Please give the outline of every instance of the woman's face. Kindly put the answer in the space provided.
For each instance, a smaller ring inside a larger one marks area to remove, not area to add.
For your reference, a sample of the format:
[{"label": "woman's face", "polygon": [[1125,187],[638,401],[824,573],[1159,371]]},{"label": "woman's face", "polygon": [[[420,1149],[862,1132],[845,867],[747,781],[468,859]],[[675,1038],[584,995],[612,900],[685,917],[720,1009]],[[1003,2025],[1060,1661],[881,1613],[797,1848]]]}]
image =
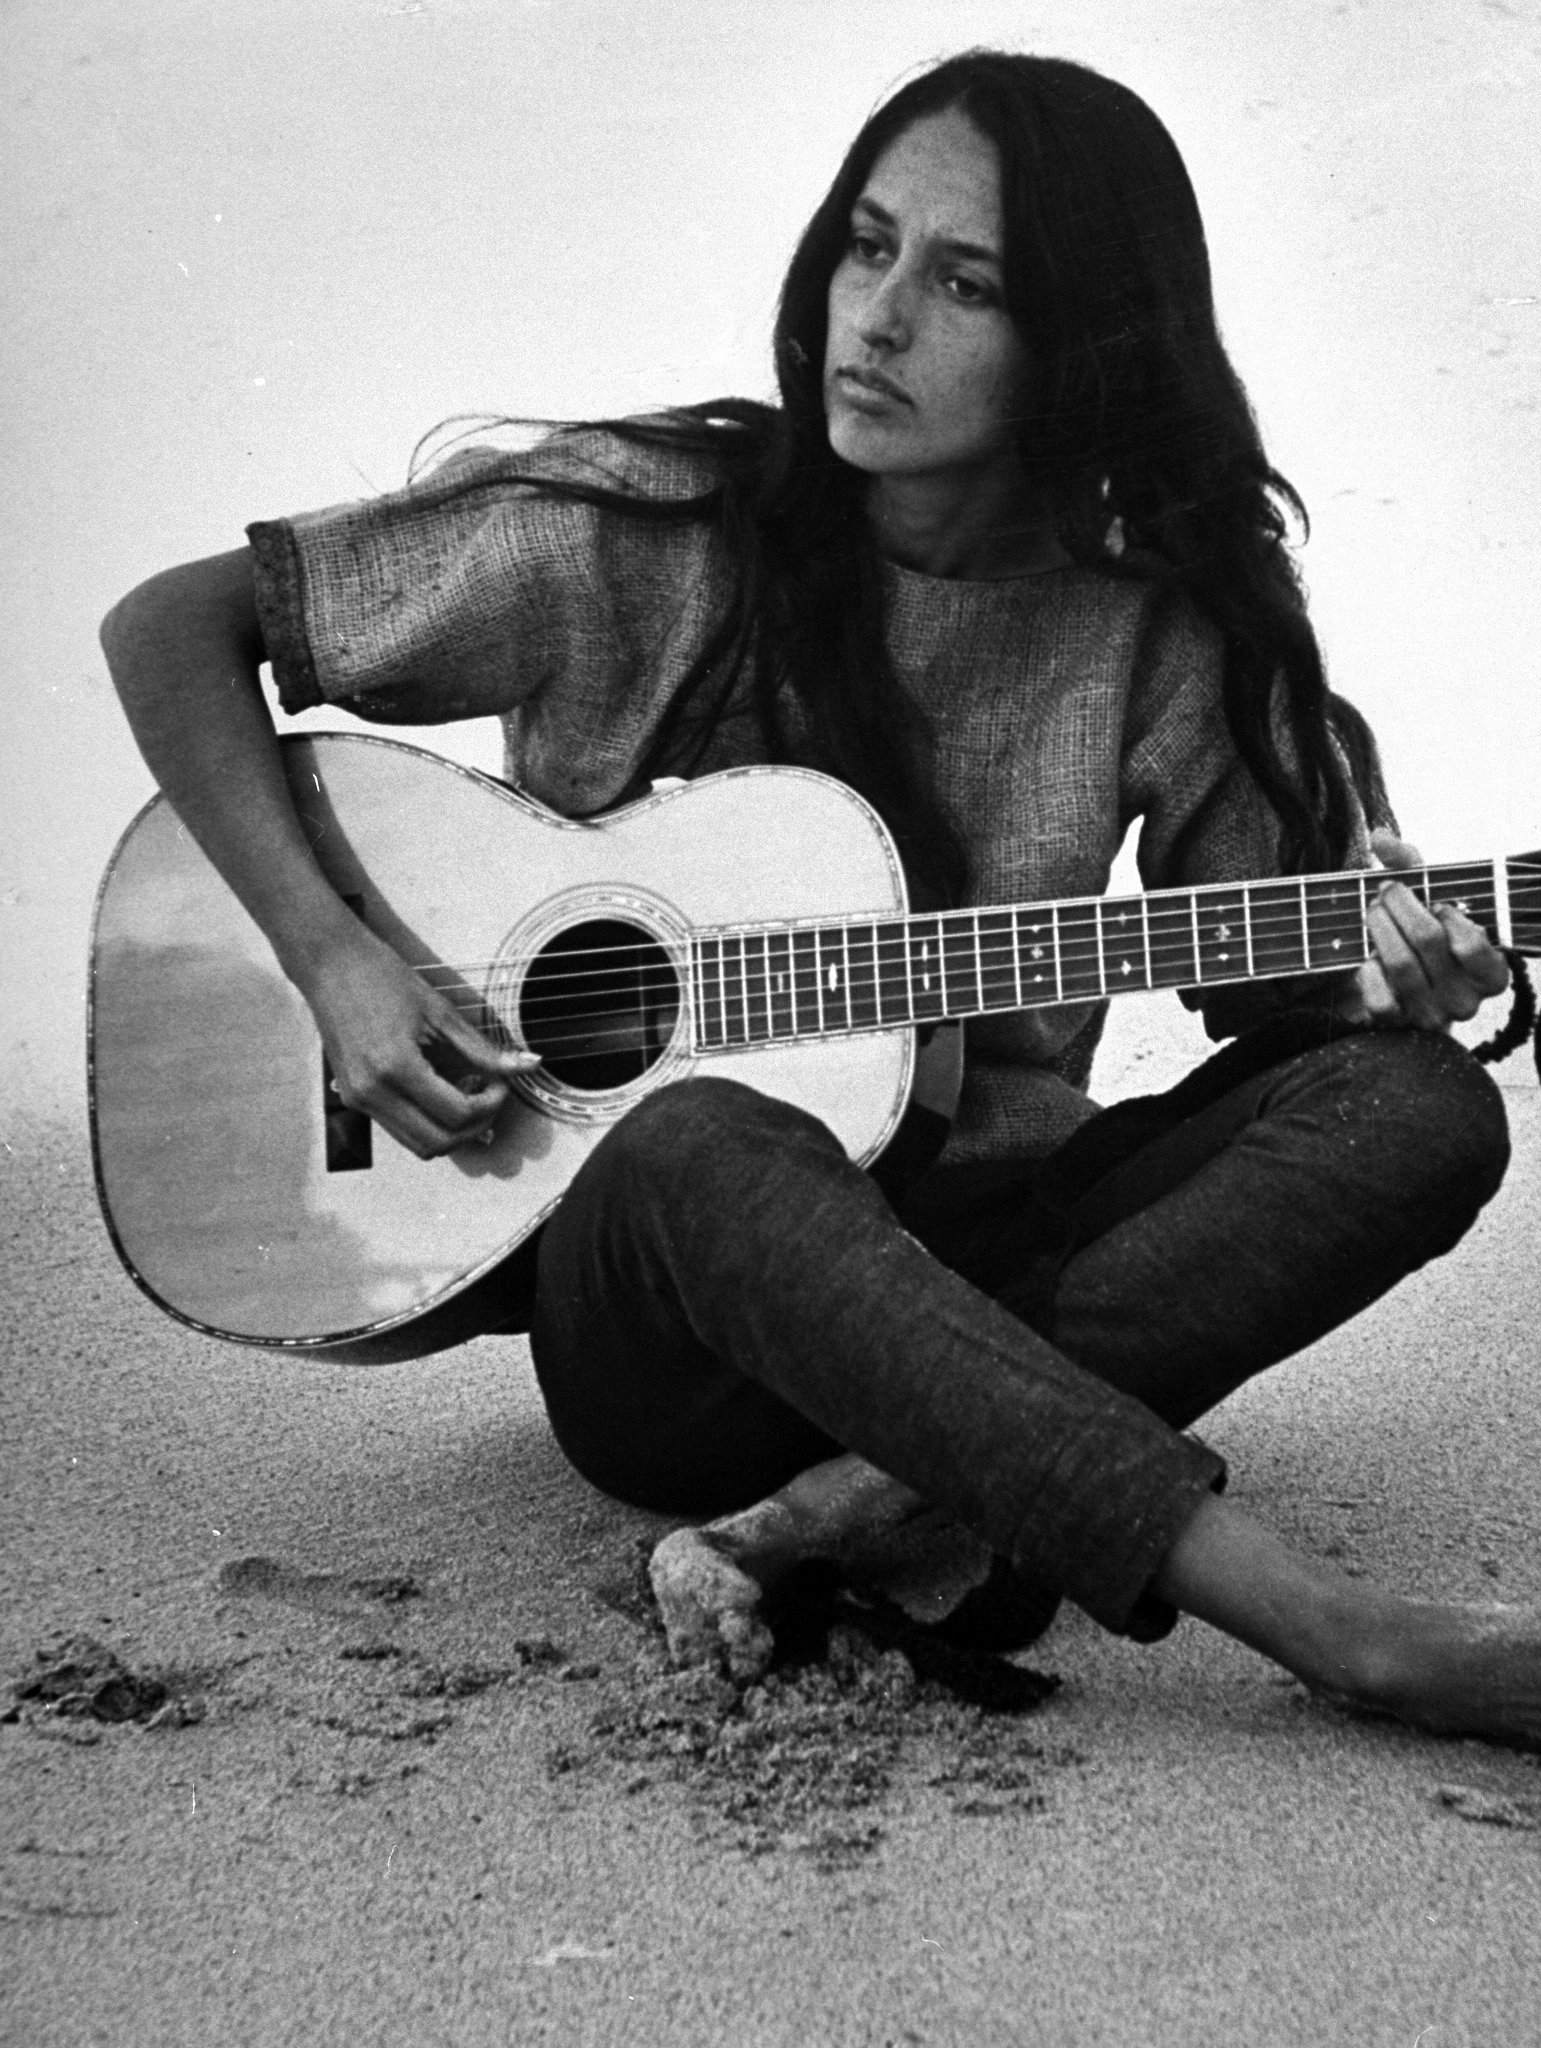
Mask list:
[{"label": "woman's face", "polygon": [[1009,461],[1028,368],[1025,351],[1005,308],[1002,286],[1002,223],[997,150],[960,110],[951,110],[916,121],[880,155],[852,211],[849,244],[830,281],[824,393],[831,446],[843,460],[875,476],[958,476]]}]

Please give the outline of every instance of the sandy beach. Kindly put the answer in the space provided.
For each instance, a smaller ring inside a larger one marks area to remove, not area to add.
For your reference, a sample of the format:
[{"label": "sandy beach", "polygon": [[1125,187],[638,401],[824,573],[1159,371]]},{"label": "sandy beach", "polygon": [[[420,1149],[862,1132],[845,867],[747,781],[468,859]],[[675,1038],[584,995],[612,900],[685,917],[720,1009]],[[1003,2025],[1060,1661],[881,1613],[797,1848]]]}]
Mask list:
[{"label": "sandy beach", "polygon": [[[1534,1759],[1345,1718],[1245,1651],[1191,1622],[1156,1650],[1110,1640],[1071,1610],[1016,1663],[1060,1680],[1038,1707],[983,1710],[848,1633],[814,1673],[783,1673],[754,1719],[699,1680],[671,1680],[637,1590],[638,1547],[666,1525],[606,1501],[571,1474],[548,1435],[522,1341],[485,1339],[439,1360],[367,1371],[295,1363],[201,1339],[162,1318],[121,1273],[96,1215],[84,1134],[71,1123],[20,1123],[5,1149],[5,1610],[0,1650],[7,1697],[84,1638],[165,1693],[158,1712],[112,1723],[23,1699],[0,1731],[6,1825],[0,1911],[12,1960],[3,2036],[20,2044],[253,2042],[742,2044],[1354,2044],[1521,2048],[1534,2041],[1541,1960],[1541,1768]],[[1538,1599],[1535,1243],[1541,1219],[1541,1097],[1520,1071],[1506,1094],[1518,1144],[1512,1178],[1464,1247],[1340,1335],[1238,1395],[1207,1423],[1239,1499],[1311,1549],[1431,1596]],[[1160,1080],[1188,1049],[1129,1029],[1107,1049],[1114,1084]]]}]

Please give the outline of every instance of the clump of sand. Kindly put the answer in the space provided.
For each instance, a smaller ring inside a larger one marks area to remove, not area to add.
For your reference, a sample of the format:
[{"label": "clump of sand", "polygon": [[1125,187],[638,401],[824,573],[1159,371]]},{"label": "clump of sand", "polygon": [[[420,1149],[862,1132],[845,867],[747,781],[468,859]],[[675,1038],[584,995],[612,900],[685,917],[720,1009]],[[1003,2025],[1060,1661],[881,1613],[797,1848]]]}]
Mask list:
[{"label": "clump of sand", "polygon": [[887,1605],[860,1603],[829,1583],[810,1578],[775,1615],[776,1655],[771,1667],[758,1682],[741,1686],[712,1668],[671,1671],[646,1583],[644,1548],[634,1584],[610,1583],[601,1596],[642,1624],[650,1637],[626,1684],[608,1686],[583,1742],[558,1744],[547,1761],[553,1775],[602,1773],[635,1797],[662,1781],[686,1787],[705,1826],[748,1854],[800,1851],[828,1870],[849,1866],[875,1849],[884,1833],[880,1810],[898,1774],[922,1767],[959,1816],[1045,1809],[1053,1771],[1085,1761],[1078,1753],[1033,1742],[1022,1721],[1058,1688],[1058,1678],[939,1638]]},{"label": "clump of sand", "polygon": [[39,1719],[112,1724],[135,1722],[152,1731],[193,1725],[205,1718],[206,1708],[197,1674],[154,1669],[133,1670],[110,1647],[87,1635],[59,1636],[35,1653],[32,1666],[12,1687],[13,1703],[6,1720]]}]

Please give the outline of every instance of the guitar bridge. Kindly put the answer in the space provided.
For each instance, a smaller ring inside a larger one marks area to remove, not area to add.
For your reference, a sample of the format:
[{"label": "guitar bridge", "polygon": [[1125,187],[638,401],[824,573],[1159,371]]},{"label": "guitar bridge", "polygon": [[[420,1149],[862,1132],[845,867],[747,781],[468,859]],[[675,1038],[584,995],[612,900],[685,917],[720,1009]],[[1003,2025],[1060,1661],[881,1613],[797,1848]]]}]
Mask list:
[{"label": "guitar bridge", "polygon": [[326,1170],[331,1173],[362,1170],[372,1167],[372,1122],[366,1113],[346,1106],[342,1101],[329,1061],[323,1053],[322,1066],[323,1090],[323,1112]]},{"label": "guitar bridge", "polygon": [[[322,1053],[322,1100],[326,1170],[330,1173],[364,1170],[372,1167],[372,1123],[367,1114],[343,1103],[329,1059]],[[363,895],[344,895],[344,901],[362,921],[364,914]]]}]

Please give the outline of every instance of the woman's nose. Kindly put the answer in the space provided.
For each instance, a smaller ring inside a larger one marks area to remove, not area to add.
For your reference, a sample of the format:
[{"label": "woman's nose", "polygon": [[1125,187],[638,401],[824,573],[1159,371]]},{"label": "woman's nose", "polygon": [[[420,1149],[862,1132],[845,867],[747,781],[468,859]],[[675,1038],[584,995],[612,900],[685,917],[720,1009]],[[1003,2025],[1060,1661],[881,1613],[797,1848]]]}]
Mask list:
[{"label": "woman's nose", "polygon": [[908,281],[896,270],[890,270],[864,303],[858,324],[861,338],[871,346],[900,349],[908,345],[913,333],[913,295]]}]

